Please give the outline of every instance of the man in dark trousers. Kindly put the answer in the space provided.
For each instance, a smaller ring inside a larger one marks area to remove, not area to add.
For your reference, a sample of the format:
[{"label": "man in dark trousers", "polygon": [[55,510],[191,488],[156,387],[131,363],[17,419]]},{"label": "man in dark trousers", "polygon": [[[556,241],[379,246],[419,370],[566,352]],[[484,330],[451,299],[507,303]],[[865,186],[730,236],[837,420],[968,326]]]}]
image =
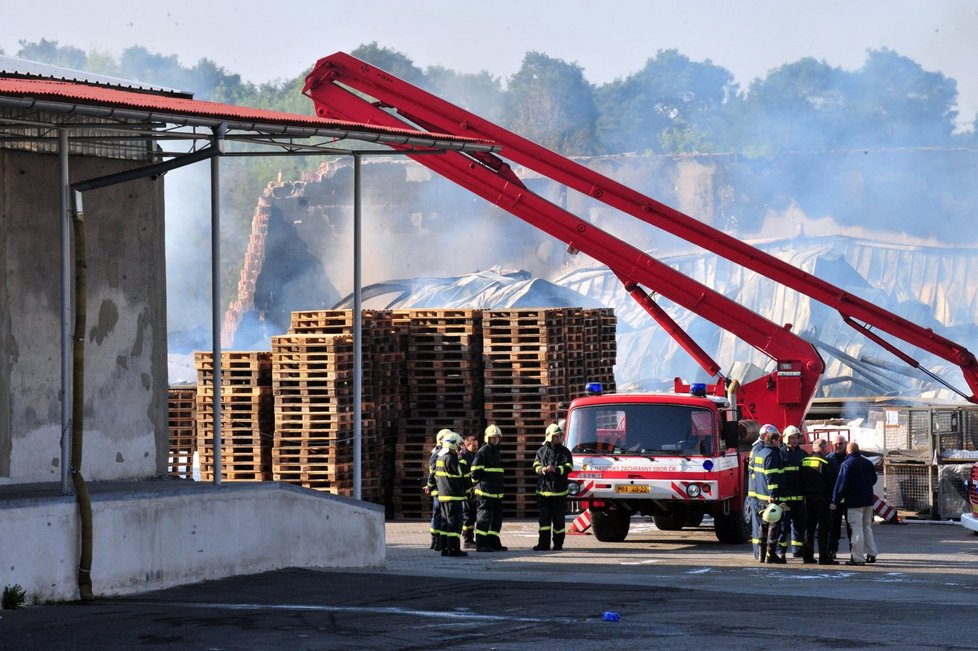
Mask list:
[{"label": "man in dark trousers", "polygon": [[800,477],[801,464],[807,454],[800,446],[802,434],[798,427],[789,424],[784,430],[783,435],[786,445],[781,449],[783,468],[782,482],[780,481],[782,500],[790,505],[790,510],[785,512],[781,525],[781,533],[778,552],[782,557],[789,553],[796,558],[803,558],[803,543],[806,524],[806,515]]},{"label": "man in dark trousers", "polygon": [[435,479],[435,467],[437,459],[446,435],[453,434],[452,430],[446,428],[439,431],[436,436],[436,444],[432,450],[429,458],[428,467],[429,471],[425,486],[423,488],[424,493],[432,497],[432,516],[430,526],[431,541],[430,549],[441,552],[442,546],[442,521],[441,510],[439,505],[437,485]]},{"label": "man in dark trousers", "polygon": [[467,498],[463,503],[463,523],[462,532],[463,544],[465,548],[475,547],[475,541],[474,537],[477,512],[477,506],[472,485],[471,468],[476,452],[479,448],[478,437],[474,435],[466,435],[463,447],[459,453],[459,462],[468,491]]},{"label": "man in dark trousers", "polygon": [[573,460],[571,452],[562,444],[563,431],[558,424],[550,424],[546,430],[544,444],[537,452],[533,467],[537,478],[536,494],[539,512],[538,527],[538,544],[533,547],[533,551],[550,551],[552,535],[553,551],[562,550],[566,532],[566,506],[568,491],[568,476],[573,468]]},{"label": "man in dark trousers", "polygon": [[856,442],[850,440],[846,449],[846,457],[841,466],[832,497],[831,509],[837,509],[839,504],[844,500],[846,505],[848,519],[851,529],[851,558],[845,565],[862,565],[876,562],[877,548],[872,530],[874,514],[874,486],[877,481],[877,475],[874,465],[862,455]]},{"label": "man in dark trousers", "polygon": [[[781,433],[772,433],[769,438],[767,445],[759,451],[755,458],[756,489],[759,505],[765,508],[769,505],[781,502],[779,483],[782,479],[783,471],[780,448],[781,444]],[[760,562],[783,564],[787,561],[776,553],[780,534],[780,521],[771,522],[766,519],[762,518],[760,537]],[[786,511],[789,507],[784,504],[780,504]]]},{"label": "man in dark trousers", "polygon": [[813,453],[802,460],[800,475],[802,491],[805,499],[806,515],[806,525],[804,537],[803,555],[805,563],[813,563],[816,537],[817,536],[819,557],[818,564],[825,565],[837,565],[838,561],[833,560],[830,552],[829,541],[832,524],[832,512],[830,508],[831,498],[838,472],[834,464],[827,459],[830,444],[824,439],[819,439],[813,446]]},{"label": "man in dark trousers", "polygon": [[757,499],[756,484],[757,473],[755,467],[756,455],[766,446],[771,434],[780,432],[774,424],[765,424],[760,428],[757,440],[753,444],[748,459],[747,477],[748,486],[745,510],[751,526],[753,550],[755,560],[761,560],[760,550],[763,545],[760,539],[761,521],[761,512],[765,505],[761,505]]},{"label": "man in dark trousers", "polygon": [[502,459],[500,447],[501,429],[492,423],[485,429],[483,446],[477,451],[471,467],[472,480],[475,484],[475,493],[478,505],[475,535],[477,552],[507,551],[509,549],[501,544],[500,536],[504,491]]},{"label": "man in dark trousers", "polygon": [[435,466],[435,478],[442,517],[441,556],[460,557],[467,556],[467,553],[461,550],[462,513],[462,504],[467,497],[468,488],[459,465],[458,452],[463,440],[457,433],[452,432],[444,436],[442,447],[439,451]]}]

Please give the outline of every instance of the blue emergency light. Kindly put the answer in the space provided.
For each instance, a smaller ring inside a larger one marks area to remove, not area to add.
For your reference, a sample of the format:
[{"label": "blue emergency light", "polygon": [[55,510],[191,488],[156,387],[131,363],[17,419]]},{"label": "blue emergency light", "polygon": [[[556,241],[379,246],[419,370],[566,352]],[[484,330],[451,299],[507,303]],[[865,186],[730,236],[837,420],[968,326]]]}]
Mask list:
[{"label": "blue emergency light", "polygon": [[584,391],[586,395],[601,395],[603,392],[603,385],[599,382],[587,382],[584,387]]},{"label": "blue emergency light", "polygon": [[699,397],[705,397],[707,394],[707,388],[705,383],[695,383],[691,385],[690,390],[691,395]]}]

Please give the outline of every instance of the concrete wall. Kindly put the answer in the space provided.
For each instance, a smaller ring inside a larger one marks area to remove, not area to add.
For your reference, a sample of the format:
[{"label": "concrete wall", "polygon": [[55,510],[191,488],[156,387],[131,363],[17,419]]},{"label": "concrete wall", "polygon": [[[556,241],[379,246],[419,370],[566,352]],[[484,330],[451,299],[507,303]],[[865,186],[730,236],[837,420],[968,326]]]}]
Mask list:
[{"label": "concrete wall", "polygon": [[[85,193],[88,280],[84,412],[85,443],[81,467],[83,475],[90,480],[148,477],[166,472],[167,416],[166,321],[163,180],[137,180]],[[0,483],[58,481],[60,476],[61,396],[61,275],[58,156],[0,150],[0,399]],[[134,167],[140,163],[72,155],[70,162],[70,180],[78,181]]]},{"label": "concrete wall", "polygon": [[[289,567],[382,567],[386,555],[383,507],[277,483],[214,485],[173,481],[161,488],[141,489],[137,485],[111,493],[100,492],[96,486],[93,493],[93,549],[92,577],[95,597],[135,593],[235,575],[249,574]],[[19,584],[26,590],[29,600],[77,600],[77,568],[79,556],[77,506],[71,497],[51,496],[0,500],[0,548],[3,558],[0,568],[0,586]]]}]

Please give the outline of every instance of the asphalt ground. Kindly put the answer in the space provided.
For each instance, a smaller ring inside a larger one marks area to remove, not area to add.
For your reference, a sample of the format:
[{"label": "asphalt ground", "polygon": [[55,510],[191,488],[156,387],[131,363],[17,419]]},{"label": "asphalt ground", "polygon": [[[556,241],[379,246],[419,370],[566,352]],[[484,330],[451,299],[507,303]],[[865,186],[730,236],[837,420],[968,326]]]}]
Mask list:
[{"label": "asphalt ground", "polygon": [[[957,524],[924,522],[874,527],[880,551],[878,564],[861,567],[804,565],[792,558],[786,566],[758,565],[748,545],[727,546],[717,543],[709,525],[677,532],[661,532],[643,518],[635,517],[625,543],[602,544],[589,535],[569,536],[563,552],[533,553],[536,524],[529,521],[503,522],[503,541],[511,551],[448,559],[430,551],[426,523],[402,522],[387,524],[387,561],[384,568],[360,571],[290,569],[84,603],[34,605],[0,612],[0,649],[125,649],[140,648],[211,649],[707,649],[971,649],[978,648],[978,536]],[[619,621],[605,621],[604,613],[616,613]]]}]

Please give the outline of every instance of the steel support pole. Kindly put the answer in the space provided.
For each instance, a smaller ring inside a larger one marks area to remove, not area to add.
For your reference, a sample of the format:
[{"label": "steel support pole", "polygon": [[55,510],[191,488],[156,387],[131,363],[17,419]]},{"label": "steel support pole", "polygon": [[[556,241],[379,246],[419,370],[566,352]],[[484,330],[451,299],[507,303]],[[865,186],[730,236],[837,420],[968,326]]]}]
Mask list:
[{"label": "steel support pole", "polygon": [[71,248],[72,228],[70,212],[69,147],[67,132],[63,130],[58,131],[60,168],[59,172],[60,190],[59,196],[60,204],[61,282],[61,418],[61,489],[63,495],[70,495],[72,491],[70,472],[71,458],[71,440],[73,399],[72,384],[72,346],[73,326],[71,305],[72,301],[72,263]]},{"label": "steel support pole", "polygon": [[[221,343],[222,317],[220,294],[220,189],[220,156],[215,156],[210,159],[211,193],[211,227],[212,321],[213,395],[213,483],[220,486],[222,477],[222,452],[221,413],[222,391],[221,364]],[[222,125],[214,130],[213,144],[219,150],[223,150],[223,137],[226,129]]]},{"label": "steel support pole", "polygon": [[354,168],[354,265],[353,273],[354,283],[353,318],[354,352],[354,421],[353,444],[354,466],[354,499],[358,500],[362,499],[361,491],[362,437],[362,365],[361,276],[361,158],[358,154],[353,154]]}]

